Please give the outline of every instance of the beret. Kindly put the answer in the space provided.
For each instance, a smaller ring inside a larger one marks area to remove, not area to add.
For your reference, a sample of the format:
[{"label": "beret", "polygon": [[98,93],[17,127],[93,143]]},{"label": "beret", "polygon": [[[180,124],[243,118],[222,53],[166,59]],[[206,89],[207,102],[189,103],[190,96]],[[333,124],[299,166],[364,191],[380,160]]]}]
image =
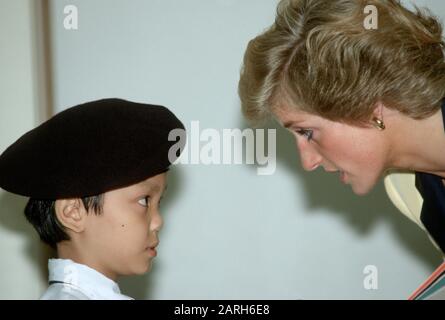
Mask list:
[{"label": "beret", "polygon": [[[4,151],[0,156],[0,187],[10,192],[37,199],[56,199],[92,196],[137,183],[168,170],[169,165],[178,157],[186,141],[169,141],[168,137],[171,130],[178,129],[185,130],[184,125],[167,107],[132,102],[114,98],[88,102],[67,109],[57,114],[34,129],[26,133]],[[168,159],[169,148],[177,143],[183,144],[175,154],[175,159]]]}]

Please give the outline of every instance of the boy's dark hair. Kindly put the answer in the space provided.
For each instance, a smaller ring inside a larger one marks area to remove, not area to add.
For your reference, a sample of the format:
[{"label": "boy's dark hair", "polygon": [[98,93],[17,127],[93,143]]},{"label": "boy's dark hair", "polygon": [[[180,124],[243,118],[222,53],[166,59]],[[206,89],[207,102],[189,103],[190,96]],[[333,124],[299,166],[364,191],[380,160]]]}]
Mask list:
[{"label": "boy's dark hair", "polygon": [[[57,218],[55,210],[55,204],[56,200],[38,199],[30,198],[25,208],[24,212],[27,219],[34,227],[37,231],[41,240],[55,249],[58,242],[65,240],[70,240],[70,238],[66,232],[64,227]],[[89,197],[81,198],[83,205],[88,213],[90,209],[97,215],[102,214],[103,204],[103,194],[99,195]]]}]

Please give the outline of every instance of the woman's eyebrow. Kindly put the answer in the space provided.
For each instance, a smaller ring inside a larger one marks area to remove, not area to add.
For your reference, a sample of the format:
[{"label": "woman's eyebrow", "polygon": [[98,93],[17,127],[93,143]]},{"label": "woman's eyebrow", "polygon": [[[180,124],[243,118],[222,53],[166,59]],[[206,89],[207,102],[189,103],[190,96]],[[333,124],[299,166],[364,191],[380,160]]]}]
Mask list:
[{"label": "woman's eyebrow", "polygon": [[284,123],[283,122],[283,127],[288,129],[289,127],[293,125],[294,122],[292,121],[288,121]]},{"label": "woman's eyebrow", "polygon": [[290,127],[295,124],[305,122],[305,120],[289,120],[283,123],[283,127],[288,129]]},{"label": "woman's eyebrow", "polygon": [[299,123],[305,122],[309,119],[302,119],[298,120],[292,119],[294,120],[288,120],[283,122],[283,127],[287,128],[288,129],[293,125]]}]

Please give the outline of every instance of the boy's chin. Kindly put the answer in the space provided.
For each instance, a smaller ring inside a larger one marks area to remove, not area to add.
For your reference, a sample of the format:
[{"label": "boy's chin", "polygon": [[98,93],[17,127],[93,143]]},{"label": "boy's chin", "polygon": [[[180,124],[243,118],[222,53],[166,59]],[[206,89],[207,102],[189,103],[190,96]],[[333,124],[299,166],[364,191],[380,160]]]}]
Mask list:
[{"label": "boy's chin", "polygon": [[153,262],[151,260],[149,261],[143,265],[142,265],[136,270],[135,271],[135,275],[142,275],[151,271]]},{"label": "boy's chin", "polygon": [[151,259],[149,261],[145,261],[141,262],[140,260],[138,264],[127,265],[127,269],[125,273],[119,275],[122,276],[138,276],[143,275],[151,271],[153,262]]}]

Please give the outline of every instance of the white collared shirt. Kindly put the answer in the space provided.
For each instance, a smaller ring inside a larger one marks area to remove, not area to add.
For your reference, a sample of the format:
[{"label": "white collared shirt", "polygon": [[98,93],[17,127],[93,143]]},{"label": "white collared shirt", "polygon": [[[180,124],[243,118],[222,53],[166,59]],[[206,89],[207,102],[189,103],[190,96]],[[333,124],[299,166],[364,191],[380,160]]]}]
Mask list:
[{"label": "white collared shirt", "polygon": [[48,265],[49,273],[49,286],[47,290],[40,299],[43,300],[132,300],[132,298],[121,294],[118,284],[101,273],[85,265],[76,263],[69,259],[49,259]]}]

